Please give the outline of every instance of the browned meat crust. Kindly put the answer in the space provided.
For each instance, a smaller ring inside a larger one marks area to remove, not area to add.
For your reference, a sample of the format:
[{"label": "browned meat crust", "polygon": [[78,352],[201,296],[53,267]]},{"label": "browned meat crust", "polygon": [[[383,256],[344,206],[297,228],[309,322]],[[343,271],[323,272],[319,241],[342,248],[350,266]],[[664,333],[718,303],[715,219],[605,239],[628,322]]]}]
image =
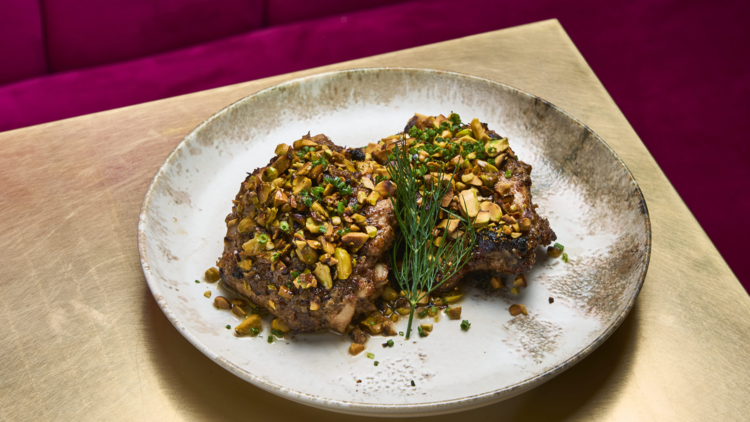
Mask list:
[{"label": "browned meat crust", "polygon": [[[337,279],[336,265],[330,265],[334,284],[328,289],[321,282],[311,288],[293,284],[296,275],[303,279],[313,281],[313,274],[302,274],[306,270],[313,270],[316,265],[305,265],[295,251],[295,233],[304,233],[305,241],[327,240],[336,245],[342,237],[337,232],[314,235],[305,230],[305,219],[312,215],[299,196],[290,194],[289,203],[293,205],[280,207],[278,214],[292,227],[286,234],[277,226],[252,223],[253,229],[240,234],[238,222],[252,215],[256,221],[271,205],[257,205],[252,201],[261,195],[261,183],[255,183],[279,157],[274,157],[267,166],[256,170],[244,180],[234,202],[233,212],[226,217],[227,227],[224,252],[218,262],[222,280],[226,287],[247,298],[257,307],[264,308],[288,324],[293,331],[298,333],[325,330],[344,332],[354,316],[374,309],[373,302],[387,283],[388,267],[385,260],[381,259],[393,243],[395,220],[390,202],[387,198],[380,198],[375,205],[356,205],[358,192],[365,189],[359,182],[363,176],[359,171],[352,172],[331,163],[325,171],[328,175],[340,178],[353,188],[352,194],[347,196],[335,194],[320,201],[324,205],[336,204],[340,200],[347,201],[347,211],[341,215],[341,228],[351,227],[352,207],[359,207],[359,213],[367,219],[361,226],[369,225],[378,228],[377,236],[368,240],[360,250],[349,249],[353,263],[352,275],[343,280]],[[243,244],[264,234],[274,245],[276,256],[271,252],[249,257],[243,249]],[[336,145],[323,135],[312,137],[303,137],[351,159],[351,153]],[[252,267],[244,270],[238,263],[250,260]],[[292,149],[287,157],[296,161]],[[322,173],[317,181],[319,185],[323,179]]]}]

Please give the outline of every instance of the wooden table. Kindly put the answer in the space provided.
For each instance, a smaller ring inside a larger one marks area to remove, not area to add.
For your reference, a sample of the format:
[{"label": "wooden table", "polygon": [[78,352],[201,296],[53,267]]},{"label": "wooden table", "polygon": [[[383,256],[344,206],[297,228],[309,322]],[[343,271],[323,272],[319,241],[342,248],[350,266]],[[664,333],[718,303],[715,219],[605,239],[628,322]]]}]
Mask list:
[{"label": "wooden table", "polygon": [[344,421],[352,418],[303,406],[262,391],[220,368],[187,342],[166,319],[150,294],[140,267],[136,243],[137,215],[147,187],[166,154],[194,127],[224,106],[266,87],[299,76],[340,69],[381,66],[421,67],[463,72],[509,84],[549,100],[591,127],[621,156],[641,186],[652,217],[653,249],[648,276],[635,308],[614,335],[591,356],[548,383],[518,397],[488,407],[432,420],[605,420],[741,420],[750,415],[750,298],[691,214],[556,19],[437,44],[12,131],[0,134],[1,229],[0,248],[4,272],[0,285],[0,357],[0,420],[240,420],[251,419]]}]

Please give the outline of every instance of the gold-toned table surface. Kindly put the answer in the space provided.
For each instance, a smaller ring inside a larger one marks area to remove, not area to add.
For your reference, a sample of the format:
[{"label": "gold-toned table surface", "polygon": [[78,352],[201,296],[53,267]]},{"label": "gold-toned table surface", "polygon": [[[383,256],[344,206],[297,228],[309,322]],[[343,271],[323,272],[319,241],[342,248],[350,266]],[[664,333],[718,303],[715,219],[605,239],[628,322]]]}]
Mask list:
[{"label": "gold-toned table surface", "polygon": [[295,420],[345,421],[353,417],[310,408],[267,393],[231,375],[199,352],[170,324],[151,296],[140,267],[135,236],[139,211],[147,187],[163,159],[188,132],[219,109],[251,93],[295,77],[346,68],[395,66],[441,69],[477,75],[511,85],[549,100],[593,129],[620,155],[641,186],[650,211],[653,233],[653,250],[646,282],[632,312],[610,339],[586,359],[553,380],[525,394],[494,405],[458,414],[430,418],[436,421],[456,420],[637,420],[744,420],[750,413],[750,299],[556,19],[432,45],[12,131],[0,134],[0,257],[4,271],[0,283],[0,420]]}]

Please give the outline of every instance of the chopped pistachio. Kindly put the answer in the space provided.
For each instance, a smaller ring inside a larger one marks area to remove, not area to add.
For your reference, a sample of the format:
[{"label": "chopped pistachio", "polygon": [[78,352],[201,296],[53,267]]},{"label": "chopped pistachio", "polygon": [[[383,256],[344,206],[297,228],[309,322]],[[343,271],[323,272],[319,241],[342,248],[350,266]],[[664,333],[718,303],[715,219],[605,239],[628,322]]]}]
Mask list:
[{"label": "chopped pistachio", "polygon": [[310,179],[306,177],[302,177],[298,175],[298,177],[295,177],[292,185],[293,189],[292,190],[294,194],[298,194],[304,190],[308,191],[311,189],[312,183]]},{"label": "chopped pistachio", "polygon": [[501,279],[498,277],[492,277],[490,281],[490,284],[493,289],[498,289],[503,287],[503,283]]},{"label": "chopped pistachio", "polygon": [[474,219],[477,215],[479,210],[479,206],[476,194],[473,190],[465,190],[460,193],[459,198],[459,205],[463,214],[468,217]]},{"label": "chopped pistachio", "polygon": [[387,198],[395,194],[397,188],[395,184],[389,180],[385,180],[375,185],[375,191],[382,197]]},{"label": "chopped pistachio", "polygon": [[272,329],[275,330],[279,331],[285,334],[291,331],[291,329],[286,322],[278,318],[274,318],[272,322]]},{"label": "chopped pistachio", "polygon": [[282,155],[286,155],[289,151],[290,147],[287,145],[283,143],[279,144],[278,144],[275,150],[275,154],[278,156]]},{"label": "chopped pistachio", "polygon": [[246,233],[252,230],[252,228],[256,226],[257,225],[255,221],[249,217],[246,217],[240,221],[238,227],[238,231],[241,233]]},{"label": "chopped pistachio", "polygon": [[376,227],[372,226],[366,226],[365,230],[369,238],[373,238],[377,236],[378,231]]},{"label": "chopped pistachio", "polygon": [[508,138],[503,138],[499,140],[495,140],[488,142],[485,146],[485,150],[487,154],[491,157],[495,157],[504,151],[508,148]]},{"label": "chopped pistachio", "polygon": [[461,318],[462,308],[460,307],[451,307],[446,310],[446,313],[450,319],[459,319]]},{"label": "chopped pistachio", "polygon": [[220,273],[218,269],[214,267],[212,267],[205,271],[205,276],[206,280],[210,282],[214,282],[218,281],[221,277]]},{"label": "chopped pistachio", "polygon": [[380,197],[380,195],[377,191],[373,191],[367,196],[366,201],[371,205],[376,205],[377,202]]},{"label": "chopped pistachio", "polygon": [[220,309],[231,309],[232,307],[231,303],[224,297],[222,296],[217,296],[214,300],[214,306]]},{"label": "chopped pistachio", "polygon": [[314,268],[313,273],[317,279],[319,285],[321,285],[327,289],[331,289],[333,281],[332,280],[329,266],[322,264],[319,261]]},{"label": "chopped pistachio", "polygon": [[364,345],[356,343],[352,343],[349,348],[349,353],[352,355],[356,355],[360,353],[365,349]]},{"label": "chopped pistachio", "polygon": [[235,331],[238,335],[242,335],[252,332],[250,331],[254,328],[259,330],[261,326],[261,320],[260,316],[256,314],[253,314],[246,317],[239,325],[235,327]]},{"label": "chopped pistachio", "polygon": [[473,224],[475,228],[479,229],[483,228],[487,226],[490,220],[490,215],[489,211],[479,211],[475,220]]},{"label": "chopped pistachio", "polygon": [[392,288],[390,286],[386,286],[381,295],[382,298],[387,301],[394,301],[399,298],[398,297],[398,293]]},{"label": "chopped pistachio", "polygon": [[521,314],[528,315],[528,312],[526,308],[523,304],[513,304],[509,309],[510,313],[512,316],[516,316]]},{"label": "chopped pistachio", "polygon": [[502,211],[501,207],[497,204],[489,201],[485,201],[480,204],[480,209],[483,211],[488,211],[489,213],[490,221],[494,222],[498,222],[502,216]]},{"label": "chopped pistachio", "polygon": [[456,302],[463,297],[464,293],[456,291],[452,291],[452,292],[445,294],[442,298],[445,303],[452,303]]},{"label": "chopped pistachio", "polygon": [[345,249],[341,248],[335,248],[334,256],[338,261],[337,265],[338,279],[342,280],[347,279],[351,275],[352,271],[352,262],[351,257]]},{"label": "chopped pistachio", "polygon": [[478,140],[486,141],[490,140],[479,120],[475,118],[472,121],[470,126],[474,137]]}]

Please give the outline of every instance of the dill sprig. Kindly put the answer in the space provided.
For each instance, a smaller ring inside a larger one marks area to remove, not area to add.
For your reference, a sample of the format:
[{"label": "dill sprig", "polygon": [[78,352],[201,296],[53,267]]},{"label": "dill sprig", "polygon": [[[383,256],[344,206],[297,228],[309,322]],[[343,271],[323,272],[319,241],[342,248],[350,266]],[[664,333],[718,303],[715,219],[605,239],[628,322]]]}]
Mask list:
[{"label": "dill sprig", "polygon": [[403,138],[393,150],[387,168],[391,179],[397,186],[395,197],[390,197],[401,233],[396,239],[391,250],[391,262],[394,274],[411,307],[408,325],[405,338],[409,338],[415,310],[418,302],[453,276],[466,264],[476,243],[476,235],[472,222],[442,207],[443,212],[459,220],[464,232],[463,236],[454,240],[449,240],[446,235],[436,246],[436,227],[440,214],[442,198],[451,186],[443,181],[446,174],[444,163],[439,172],[422,177],[412,164],[413,157],[409,153],[409,148]]}]

